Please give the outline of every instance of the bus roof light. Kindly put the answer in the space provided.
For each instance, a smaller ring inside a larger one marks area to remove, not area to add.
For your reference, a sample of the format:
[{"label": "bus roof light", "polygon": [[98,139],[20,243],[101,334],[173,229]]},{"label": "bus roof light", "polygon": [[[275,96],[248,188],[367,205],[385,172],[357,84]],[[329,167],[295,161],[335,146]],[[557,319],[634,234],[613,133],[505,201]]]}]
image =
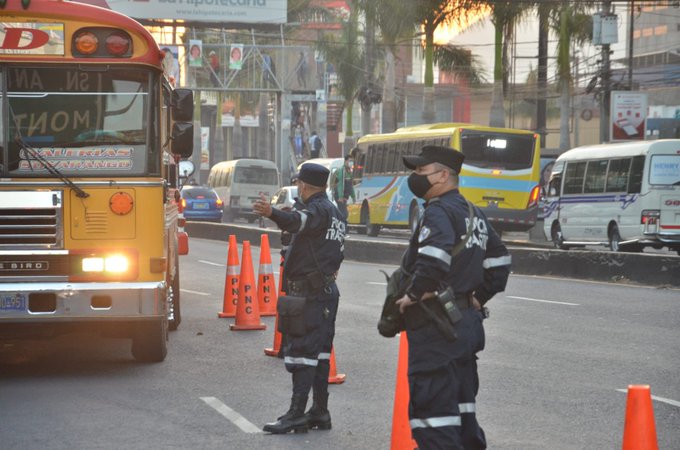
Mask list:
[{"label": "bus roof light", "polygon": [[94,54],[97,50],[99,44],[97,36],[93,33],[89,31],[83,31],[75,36],[75,46],[77,51],[81,54],[86,55],[90,55]]},{"label": "bus roof light", "polygon": [[130,37],[126,34],[121,32],[112,32],[106,39],[105,46],[107,51],[110,55],[118,57],[125,56],[129,51],[131,47],[131,41]]}]

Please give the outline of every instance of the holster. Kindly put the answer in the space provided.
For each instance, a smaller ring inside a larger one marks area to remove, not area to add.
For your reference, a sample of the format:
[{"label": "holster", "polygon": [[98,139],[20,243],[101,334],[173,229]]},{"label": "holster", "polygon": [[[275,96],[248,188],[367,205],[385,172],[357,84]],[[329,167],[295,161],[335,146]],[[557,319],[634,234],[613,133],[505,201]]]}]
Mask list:
[{"label": "holster", "polygon": [[305,317],[305,306],[307,301],[306,297],[289,296],[285,295],[278,298],[277,306],[278,320],[278,332],[294,337],[300,337],[306,334],[307,328]]}]

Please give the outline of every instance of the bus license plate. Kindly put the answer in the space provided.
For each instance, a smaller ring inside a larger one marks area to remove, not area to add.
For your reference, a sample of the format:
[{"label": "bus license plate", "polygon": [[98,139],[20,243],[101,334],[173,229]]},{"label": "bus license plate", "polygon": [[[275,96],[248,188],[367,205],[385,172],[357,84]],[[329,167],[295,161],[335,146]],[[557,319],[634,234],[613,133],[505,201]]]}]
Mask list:
[{"label": "bus license plate", "polygon": [[194,203],[193,205],[194,209],[208,209],[208,203],[203,203],[203,202],[201,203]]},{"label": "bus license plate", "polygon": [[4,294],[0,296],[0,311],[22,311],[26,309],[26,296],[23,294]]}]

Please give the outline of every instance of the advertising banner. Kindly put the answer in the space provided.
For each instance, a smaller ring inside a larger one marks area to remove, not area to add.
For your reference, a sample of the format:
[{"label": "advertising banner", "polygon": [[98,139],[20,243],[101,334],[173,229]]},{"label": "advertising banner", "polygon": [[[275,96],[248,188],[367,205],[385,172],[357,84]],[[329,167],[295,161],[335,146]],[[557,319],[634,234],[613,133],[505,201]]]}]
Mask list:
[{"label": "advertising banner", "polygon": [[206,170],[210,169],[210,154],[209,147],[210,131],[210,127],[201,127],[201,157],[200,170]]},{"label": "advertising banner", "polygon": [[138,0],[134,1],[126,0],[76,0],[82,3],[92,4],[111,9],[137,19],[160,19],[183,20],[189,22],[198,21],[213,22],[263,23],[272,24],[281,24],[287,22],[287,0]]},{"label": "advertising banner", "polygon": [[647,115],[648,105],[647,94],[633,91],[611,91],[611,98],[610,131],[611,141],[643,140],[645,136],[645,126]]},{"label": "advertising banner", "polygon": [[243,44],[232,44],[230,50],[229,69],[234,70],[241,70],[243,62]]}]

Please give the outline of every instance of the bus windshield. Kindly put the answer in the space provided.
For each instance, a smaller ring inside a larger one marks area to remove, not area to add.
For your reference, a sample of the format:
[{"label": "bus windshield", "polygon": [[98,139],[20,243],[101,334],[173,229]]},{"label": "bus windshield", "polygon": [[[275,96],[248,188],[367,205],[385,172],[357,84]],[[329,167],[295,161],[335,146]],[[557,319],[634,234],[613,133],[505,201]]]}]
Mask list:
[{"label": "bus windshield", "polygon": [[237,167],[235,174],[234,181],[238,183],[265,185],[278,185],[278,180],[277,171],[274,169],[267,169],[260,166],[255,166],[251,167]]},{"label": "bus windshield", "polygon": [[2,136],[8,143],[7,168],[12,176],[34,177],[50,175],[43,161],[46,161],[59,171],[70,176],[129,176],[146,174],[147,167],[150,72],[131,68],[120,69],[107,67],[87,69],[83,66],[51,67],[6,67],[4,73],[8,104],[8,129],[8,136]]},{"label": "bus windshield", "polygon": [[463,130],[461,134],[461,150],[465,157],[465,164],[482,168],[490,168],[506,170],[515,170],[528,169],[532,167],[534,158],[535,138],[531,135],[520,135],[516,134],[470,130]]}]

